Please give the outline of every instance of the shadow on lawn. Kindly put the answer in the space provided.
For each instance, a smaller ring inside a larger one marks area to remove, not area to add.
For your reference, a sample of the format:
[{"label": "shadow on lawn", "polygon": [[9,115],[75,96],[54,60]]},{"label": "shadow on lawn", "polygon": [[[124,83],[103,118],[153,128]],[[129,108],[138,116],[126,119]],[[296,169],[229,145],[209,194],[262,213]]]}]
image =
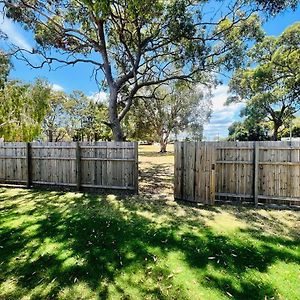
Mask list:
[{"label": "shadow on lawn", "polygon": [[[176,216],[168,207],[158,203],[153,205],[137,203],[134,199],[117,200],[93,195],[70,194],[29,191],[17,198],[11,199],[0,195],[0,202],[7,201],[1,212],[0,251],[0,278],[3,283],[11,277],[14,283],[3,299],[14,299],[31,294],[32,298],[68,298],[73,299],[79,296],[86,298],[93,296],[103,299],[114,293],[124,299],[130,299],[129,291],[134,290],[138,298],[169,299],[187,299],[184,289],[184,280],[180,285],[173,282],[174,270],[166,265],[163,260],[171,253],[180,253],[185,263],[199,275],[199,280],[203,286],[216,290],[225,296],[231,295],[236,299],[263,299],[276,297],[276,292],[270,283],[246,279],[243,275],[250,269],[264,273],[269,266],[277,260],[299,263],[299,256],[293,254],[288,247],[292,248],[297,245],[297,241],[265,236],[263,240],[250,231],[244,230],[254,239],[260,240],[260,246],[254,246],[252,241],[237,237],[233,239],[221,235],[217,235],[189,212],[189,220],[183,216]],[[171,219],[160,224],[154,222],[156,217],[162,214]],[[182,231],[183,227],[197,225],[198,235],[191,231]],[[208,264],[216,271],[224,272],[221,277],[208,269]],[[234,281],[237,277],[240,281],[239,289]],[[80,296],[76,290],[76,285],[80,288]],[[182,207],[184,211],[189,207]]]},{"label": "shadow on lawn", "polygon": [[172,155],[174,155],[174,152],[172,151],[168,151],[163,153],[158,151],[139,151],[139,156],[152,157],[156,157],[154,158],[161,157],[166,157]]},{"label": "shadow on lawn", "polygon": [[173,177],[170,173],[169,167],[170,168],[169,164],[151,164],[150,166],[141,170],[139,182],[140,182],[140,191],[142,194],[159,195],[160,198],[166,198],[166,195],[173,193]]}]

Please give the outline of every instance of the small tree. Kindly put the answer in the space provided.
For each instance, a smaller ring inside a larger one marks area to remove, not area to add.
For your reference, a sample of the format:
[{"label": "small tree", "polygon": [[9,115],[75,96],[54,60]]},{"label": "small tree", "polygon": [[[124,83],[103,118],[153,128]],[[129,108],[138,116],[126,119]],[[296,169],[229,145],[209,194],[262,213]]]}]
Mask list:
[{"label": "small tree", "polygon": [[111,139],[110,133],[107,129],[107,126],[105,125],[107,117],[107,106],[102,103],[96,103],[93,98],[88,97],[80,91],[75,91],[70,95],[68,96],[68,100],[66,104],[66,109],[68,116],[68,126],[70,131],[72,131],[71,136],[76,140],[82,140],[86,139],[89,141],[96,141],[100,139],[105,140]]},{"label": "small tree", "polygon": [[280,136],[283,137],[291,137],[296,138],[300,137],[300,117],[295,117],[288,126],[283,129]]},{"label": "small tree", "polygon": [[62,140],[67,134],[67,130],[65,129],[68,125],[68,117],[66,109],[67,96],[64,92],[56,91],[51,91],[51,95],[49,101],[49,107],[46,115],[43,122],[43,130],[46,135],[49,142],[58,141]]}]

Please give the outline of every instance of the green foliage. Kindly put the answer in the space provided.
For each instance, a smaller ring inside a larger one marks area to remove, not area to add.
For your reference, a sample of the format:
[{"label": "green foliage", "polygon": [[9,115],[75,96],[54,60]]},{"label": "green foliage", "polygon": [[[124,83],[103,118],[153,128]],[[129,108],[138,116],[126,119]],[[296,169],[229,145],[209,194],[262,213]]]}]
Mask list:
[{"label": "green foliage", "polygon": [[300,108],[300,46],[299,42],[300,30],[300,23],[298,22],[286,29],[278,38],[272,37],[267,37],[261,42],[256,44],[249,52],[250,64],[255,65],[254,67],[250,67],[237,70],[230,83],[230,91],[236,95],[230,98],[227,102],[246,100],[246,107],[242,112],[242,116],[246,116],[253,121],[272,121],[273,125],[273,139],[277,139],[280,128],[289,123],[296,113]]},{"label": "green foliage", "polygon": [[0,136],[4,138],[5,141],[31,141],[35,138],[38,137],[41,131],[41,125],[48,109],[48,104],[51,88],[46,82],[38,78],[33,84],[26,84],[16,81],[9,81],[0,92]]},{"label": "green foliage", "polygon": [[105,140],[109,140],[111,136],[110,130],[104,123],[107,118],[107,108],[105,104],[95,103],[93,99],[89,98],[80,91],[73,91],[69,96],[63,92],[52,91],[49,103],[49,108],[45,117],[43,125],[43,133],[47,136],[47,140],[51,142],[65,140],[85,140],[90,141]]},{"label": "green foliage", "polygon": [[136,139],[143,140],[160,142],[162,147],[165,148],[169,140],[171,133],[176,135],[185,130],[189,130],[190,134],[196,137],[198,134],[202,135],[202,125],[209,118],[211,110],[211,103],[208,97],[205,97],[204,92],[198,87],[190,87],[187,85],[178,83],[173,85],[155,87],[154,89],[146,88],[140,96],[142,98],[136,104],[133,111],[132,118],[134,125],[134,131],[131,136]]},{"label": "green foliage", "polygon": [[268,132],[269,132],[269,128],[266,124],[249,122],[249,120],[247,120],[243,122],[233,122],[233,123],[228,129],[229,133],[228,136],[228,140],[231,141],[266,141],[270,139]]},{"label": "green foliage", "polygon": [[8,75],[11,67],[9,59],[8,59],[6,54],[0,49],[0,90],[3,88],[7,80]]},{"label": "green foliage", "polygon": [[[146,87],[178,80],[186,80],[208,84],[206,75],[217,72],[224,68],[230,69],[243,66],[243,58],[248,40],[261,40],[260,20],[254,12],[258,10],[257,1],[251,1],[255,5],[249,5],[249,1],[237,1],[229,4],[220,14],[214,12],[210,13],[206,8],[212,3],[207,0],[201,1],[179,0],[166,1],[156,0],[101,0],[97,1],[85,0],[59,0],[53,1],[31,0],[26,1],[18,0],[1,0],[5,7],[6,15],[34,33],[36,42],[34,53],[39,54],[44,61],[40,64],[57,62],[72,65],[82,62],[92,64],[97,71],[102,71],[104,76],[103,86],[110,92],[108,124],[112,130],[115,139],[120,140],[124,138],[121,123],[136,101],[135,96]],[[287,7],[285,2],[281,7]],[[275,10],[270,5],[270,10]],[[27,59],[26,54],[23,59]]]},{"label": "green foliage", "polygon": [[295,10],[299,2],[298,0],[256,0],[256,1],[263,9],[268,11],[273,15],[278,13],[284,9],[288,8],[289,7]]},{"label": "green foliage", "polygon": [[73,132],[73,138],[76,140],[86,140],[90,141],[105,140],[110,140],[111,136],[111,130],[105,124],[107,117],[107,105],[100,103],[96,103],[93,99],[89,98],[80,91],[74,91],[68,98],[68,102],[66,108],[69,119],[70,126]]},{"label": "green foliage", "polygon": [[290,137],[290,135],[294,138],[299,138],[300,136],[300,117],[296,117],[296,118],[292,120],[291,124],[290,124],[283,129],[280,135],[282,137]]}]

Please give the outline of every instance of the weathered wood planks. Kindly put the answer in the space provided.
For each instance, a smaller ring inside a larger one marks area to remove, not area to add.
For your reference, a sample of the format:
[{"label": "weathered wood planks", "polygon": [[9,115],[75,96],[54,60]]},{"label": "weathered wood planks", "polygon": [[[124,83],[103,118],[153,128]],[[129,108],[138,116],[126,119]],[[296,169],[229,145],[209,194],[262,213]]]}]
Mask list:
[{"label": "weathered wood planks", "polygon": [[254,203],[256,205],[259,203],[272,203],[279,204],[300,205],[300,142],[199,142],[195,143],[189,142],[177,142],[175,145],[175,165],[174,198],[194,202],[198,202],[212,205],[215,200],[245,201]]},{"label": "weathered wood planks", "polygon": [[28,187],[36,185],[75,187],[79,190],[85,187],[92,189],[113,189],[126,190],[137,193],[138,191],[138,169],[137,142],[98,142],[94,143],[86,142],[60,142],[48,143],[0,143],[0,181],[4,183],[9,183],[24,184]]}]

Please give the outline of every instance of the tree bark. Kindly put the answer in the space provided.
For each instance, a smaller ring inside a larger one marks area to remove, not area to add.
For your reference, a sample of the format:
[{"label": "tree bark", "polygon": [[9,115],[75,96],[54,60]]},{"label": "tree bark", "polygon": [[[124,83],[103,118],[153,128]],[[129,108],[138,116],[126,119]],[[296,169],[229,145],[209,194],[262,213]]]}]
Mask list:
[{"label": "tree bark", "polygon": [[273,136],[273,140],[276,141],[278,140],[278,129],[279,127],[275,125],[274,127]]},{"label": "tree bark", "polygon": [[166,153],[167,152],[166,147],[167,149],[167,142],[164,141],[164,139],[161,139],[160,144],[160,152],[162,153]]},{"label": "tree bark", "polygon": [[118,118],[117,103],[117,96],[118,94],[116,88],[111,88],[110,91],[109,108],[109,112],[110,126],[112,130],[113,134],[113,140],[116,141],[124,141],[124,136],[120,121]]},{"label": "tree bark", "polygon": [[278,139],[278,135],[279,127],[282,126],[276,123],[274,123],[273,138],[274,141],[277,141]]},{"label": "tree bark", "polygon": [[49,142],[53,142],[53,131],[54,130],[50,129],[48,131],[48,140]]}]

